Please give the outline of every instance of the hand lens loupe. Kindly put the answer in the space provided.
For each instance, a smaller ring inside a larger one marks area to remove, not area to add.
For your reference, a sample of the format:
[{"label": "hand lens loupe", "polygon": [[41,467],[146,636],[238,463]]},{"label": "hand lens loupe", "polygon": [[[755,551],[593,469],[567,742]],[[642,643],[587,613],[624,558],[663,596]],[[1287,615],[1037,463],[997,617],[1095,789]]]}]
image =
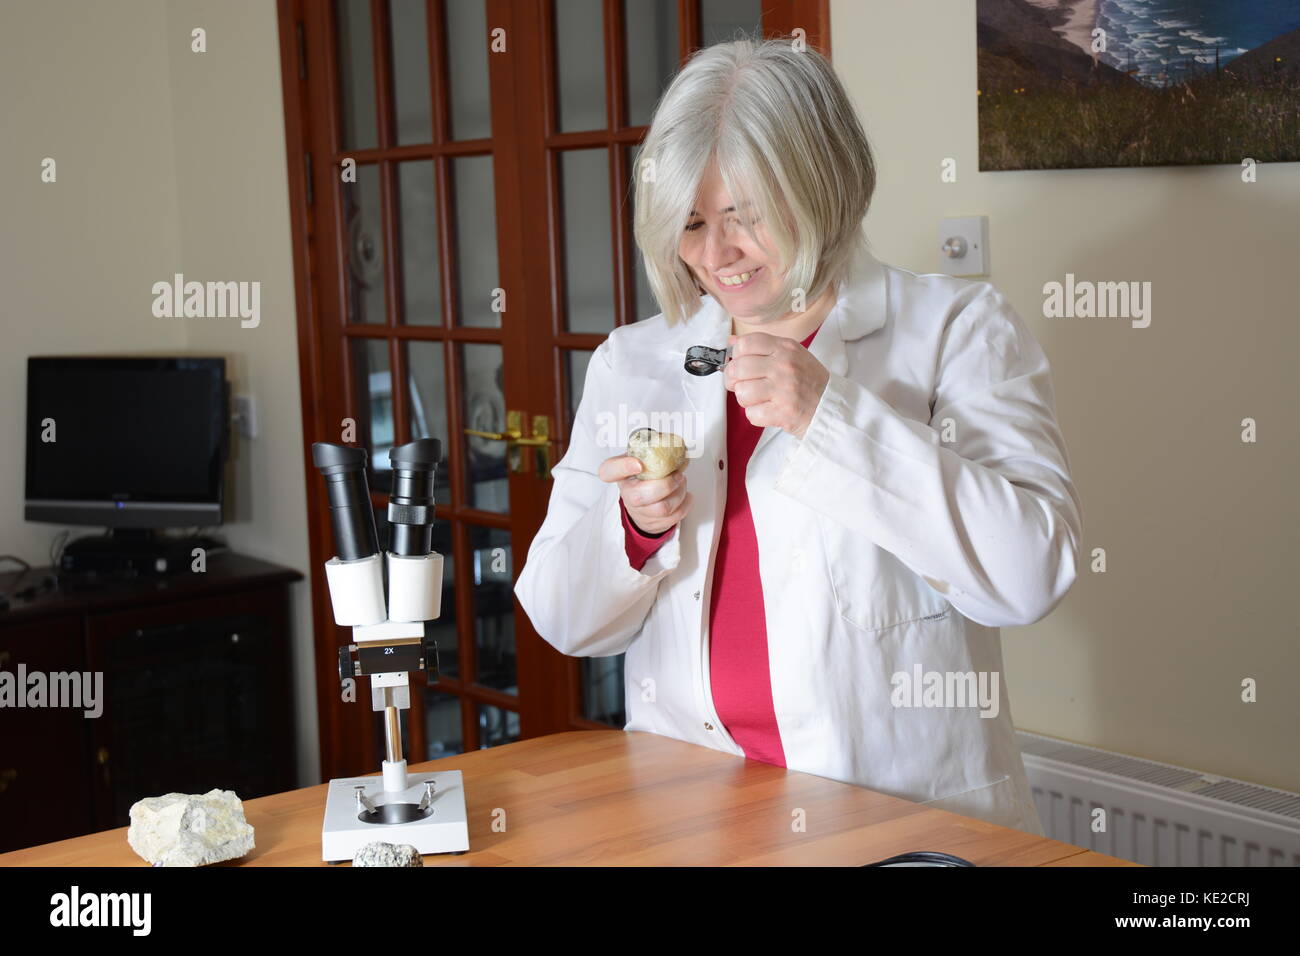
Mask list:
[{"label": "hand lens loupe", "polygon": [[694,346],[687,349],[684,367],[687,372],[699,376],[709,375],[722,369],[725,364],[731,357],[731,348],[717,349],[705,346]]},{"label": "hand lens loupe", "polygon": [[884,860],[863,865],[867,867],[974,867],[974,864],[962,858],[947,853],[930,851],[916,851],[901,854]]}]

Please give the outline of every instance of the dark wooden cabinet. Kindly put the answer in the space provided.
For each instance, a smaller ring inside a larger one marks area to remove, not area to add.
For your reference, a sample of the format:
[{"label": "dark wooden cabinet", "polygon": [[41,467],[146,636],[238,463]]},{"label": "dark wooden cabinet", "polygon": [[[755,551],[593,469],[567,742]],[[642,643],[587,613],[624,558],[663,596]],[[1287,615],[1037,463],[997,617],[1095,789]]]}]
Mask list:
[{"label": "dark wooden cabinet", "polygon": [[[0,706],[0,852],[129,824],[129,808],[137,799],[172,792],[201,793],[213,788],[230,789],[244,800],[296,787],[289,589],[302,576],[296,571],[228,552],[210,558],[207,571],[164,579],[146,578],[76,586],[69,583],[0,612],[0,668],[16,679],[21,665],[25,673],[102,675],[98,717],[87,717],[84,708]],[[24,576],[20,587],[43,580],[49,569],[35,569]],[[0,591],[10,591],[16,574],[0,575]]]},{"label": "dark wooden cabinet", "polygon": [[[66,708],[4,706],[0,711],[0,851],[44,843],[93,830],[89,783],[89,723],[82,711]],[[84,670],[83,620],[75,614],[53,615],[44,619],[6,625],[6,612],[0,612],[0,669],[17,676],[21,664],[27,672],[64,673]]]}]

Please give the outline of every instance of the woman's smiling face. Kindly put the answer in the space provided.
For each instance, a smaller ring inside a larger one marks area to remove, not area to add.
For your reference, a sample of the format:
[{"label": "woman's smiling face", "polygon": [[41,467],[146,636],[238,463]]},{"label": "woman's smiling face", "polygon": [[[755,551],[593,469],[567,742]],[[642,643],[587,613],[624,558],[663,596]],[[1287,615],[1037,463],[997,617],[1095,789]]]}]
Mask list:
[{"label": "woman's smiling face", "polygon": [[760,220],[755,220],[754,233],[773,253],[769,256],[746,232],[715,163],[711,162],[703,177],[695,204],[681,237],[678,254],[693,272],[702,286],[734,317],[750,317],[758,314],[780,285],[779,260]]}]

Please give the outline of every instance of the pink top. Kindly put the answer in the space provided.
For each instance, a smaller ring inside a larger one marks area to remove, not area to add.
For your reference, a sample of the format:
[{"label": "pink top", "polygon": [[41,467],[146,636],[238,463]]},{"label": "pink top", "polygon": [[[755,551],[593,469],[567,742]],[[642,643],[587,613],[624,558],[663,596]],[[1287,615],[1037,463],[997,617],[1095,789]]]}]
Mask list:
[{"label": "pink top", "polygon": [[[764,603],[759,568],[757,540],[744,481],[748,461],[764,429],[749,422],[742,406],[735,400],[727,402],[727,460],[731,465],[727,478],[726,504],[714,572],[710,616],[710,680],[715,708],[724,725],[748,758],[785,767],[785,757],[776,720],[771,687]],[[637,570],[667,539],[672,530],[657,537],[641,534],[623,509],[627,558]],[[807,349],[817,333],[816,329],[801,344]]]},{"label": "pink top", "polygon": [[635,570],[640,571],[648,558],[654,553],[669,539],[675,528],[655,535],[646,534],[640,531],[631,520],[620,496],[620,508],[625,535],[625,549],[629,562]]}]

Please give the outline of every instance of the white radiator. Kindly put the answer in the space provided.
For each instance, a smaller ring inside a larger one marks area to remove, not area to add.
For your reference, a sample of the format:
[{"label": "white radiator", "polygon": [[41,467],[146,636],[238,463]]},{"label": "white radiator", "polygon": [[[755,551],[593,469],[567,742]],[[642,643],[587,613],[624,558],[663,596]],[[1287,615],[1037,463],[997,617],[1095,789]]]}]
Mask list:
[{"label": "white radiator", "polygon": [[[1152,866],[1300,866],[1300,795],[1166,764],[1128,756],[1024,732],[1016,732],[1040,820],[1048,837],[1120,858]],[[1093,809],[1105,809],[1105,832],[1093,832]]]}]

